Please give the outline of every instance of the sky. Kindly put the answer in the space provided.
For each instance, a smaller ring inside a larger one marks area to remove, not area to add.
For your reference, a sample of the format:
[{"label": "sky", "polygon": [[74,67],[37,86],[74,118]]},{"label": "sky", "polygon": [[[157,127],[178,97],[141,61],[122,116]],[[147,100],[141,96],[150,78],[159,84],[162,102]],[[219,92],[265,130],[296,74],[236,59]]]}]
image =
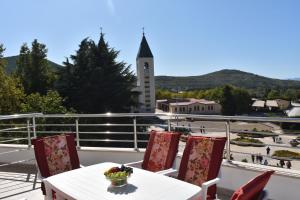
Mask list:
[{"label": "sky", "polygon": [[47,45],[49,59],[59,64],[76,51],[80,42],[87,37],[98,42],[101,27],[110,46],[120,51],[119,60],[130,64],[134,72],[136,67],[135,61],[142,35],[142,27],[145,27],[145,35],[154,56],[155,68],[155,75],[190,76],[200,75],[223,69],[236,69],[274,78],[282,79],[300,77],[300,1],[296,0],[0,0],[1,19],[0,34],[0,42],[6,47],[5,56],[18,55],[21,45],[25,42],[29,44],[35,39]]}]

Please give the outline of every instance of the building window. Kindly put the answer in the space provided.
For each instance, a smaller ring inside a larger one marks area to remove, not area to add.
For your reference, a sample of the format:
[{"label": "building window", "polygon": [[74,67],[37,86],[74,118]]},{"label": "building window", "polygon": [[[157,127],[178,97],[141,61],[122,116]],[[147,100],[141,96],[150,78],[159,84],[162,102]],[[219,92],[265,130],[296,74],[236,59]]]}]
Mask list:
[{"label": "building window", "polygon": [[185,112],[185,107],[184,108],[183,106],[182,111]]},{"label": "building window", "polygon": [[151,87],[146,85],[145,88],[149,88]]},{"label": "building window", "polygon": [[149,84],[149,81],[144,81],[145,84]]},{"label": "building window", "polygon": [[150,95],[145,95],[146,98],[150,98]]},{"label": "building window", "polygon": [[202,111],[204,111],[204,107],[202,107]]},{"label": "building window", "polygon": [[145,101],[146,103],[150,103],[150,100],[146,99]]},{"label": "building window", "polygon": [[150,63],[146,62],[144,64],[144,70],[149,70],[149,64]]},{"label": "building window", "polygon": [[174,110],[175,110],[176,113],[177,111],[177,107],[176,106]]}]

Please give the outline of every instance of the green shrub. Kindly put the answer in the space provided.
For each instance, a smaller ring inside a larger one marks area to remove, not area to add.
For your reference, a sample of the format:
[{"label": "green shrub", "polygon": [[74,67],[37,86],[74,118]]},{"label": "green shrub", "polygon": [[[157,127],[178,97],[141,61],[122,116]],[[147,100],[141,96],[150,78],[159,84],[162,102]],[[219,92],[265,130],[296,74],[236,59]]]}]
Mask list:
[{"label": "green shrub", "polygon": [[232,144],[235,144],[241,146],[248,146],[263,147],[266,145],[261,141],[257,139],[244,137],[240,137],[238,138],[233,139],[229,142]]},{"label": "green shrub", "polygon": [[275,157],[291,158],[294,159],[300,159],[300,153],[287,150],[278,150],[274,152],[272,156]]}]

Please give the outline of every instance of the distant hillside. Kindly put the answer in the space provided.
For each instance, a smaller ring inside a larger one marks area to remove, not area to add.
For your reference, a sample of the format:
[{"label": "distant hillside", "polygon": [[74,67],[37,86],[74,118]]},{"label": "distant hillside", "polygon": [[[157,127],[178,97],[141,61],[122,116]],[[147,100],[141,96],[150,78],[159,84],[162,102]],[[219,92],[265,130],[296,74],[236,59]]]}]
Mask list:
[{"label": "distant hillside", "polygon": [[207,74],[198,76],[177,77],[171,76],[156,76],[155,81],[156,87],[160,88],[169,89],[178,89],[182,90],[195,89],[203,89],[212,88],[225,85],[226,84],[230,84],[235,86],[249,89],[266,88],[300,88],[300,81],[292,80],[286,80],[274,79],[265,77],[250,73],[237,70],[224,69],[222,70]]},{"label": "distant hillside", "polygon": [[[12,56],[8,57],[5,57],[5,58],[7,62],[6,69],[7,73],[9,73],[13,72],[16,68],[16,64],[18,57],[19,56]],[[62,67],[62,66],[49,60],[48,61],[51,67],[53,67],[55,69]]]}]

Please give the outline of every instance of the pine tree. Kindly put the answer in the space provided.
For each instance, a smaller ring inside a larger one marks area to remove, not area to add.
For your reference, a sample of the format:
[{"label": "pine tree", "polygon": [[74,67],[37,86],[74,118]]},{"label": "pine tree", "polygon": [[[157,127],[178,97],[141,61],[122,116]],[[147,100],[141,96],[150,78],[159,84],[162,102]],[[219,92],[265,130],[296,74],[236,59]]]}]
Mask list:
[{"label": "pine tree", "polygon": [[46,94],[48,90],[52,89],[55,79],[55,75],[54,71],[50,67],[48,63],[47,56],[47,49],[45,44],[40,43],[35,39],[32,43],[31,51],[28,47],[26,43],[21,46],[19,57],[17,61],[17,68],[16,73],[22,82],[26,93],[28,94],[37,92],[41,94]]},{"label": "pine tree", "polygon": [[105,42],[103,33],[97,45],[93,40],[86,38],[81,42],[75,55],[71,55],[71,64],[68,59],[64,62],[65,67],[60,71],[60,79],[58,82],[58,89],[67,98],[69,106],[73,107],[78,111],[88,113],[119,112],[125,112],[130,110],[130,108],[133,104],[133,92],[131,91],[135,83],[135,77],[130,70],[130,66],[123,62],[116,61],[119,52],[109,47],[108,43]]}]

